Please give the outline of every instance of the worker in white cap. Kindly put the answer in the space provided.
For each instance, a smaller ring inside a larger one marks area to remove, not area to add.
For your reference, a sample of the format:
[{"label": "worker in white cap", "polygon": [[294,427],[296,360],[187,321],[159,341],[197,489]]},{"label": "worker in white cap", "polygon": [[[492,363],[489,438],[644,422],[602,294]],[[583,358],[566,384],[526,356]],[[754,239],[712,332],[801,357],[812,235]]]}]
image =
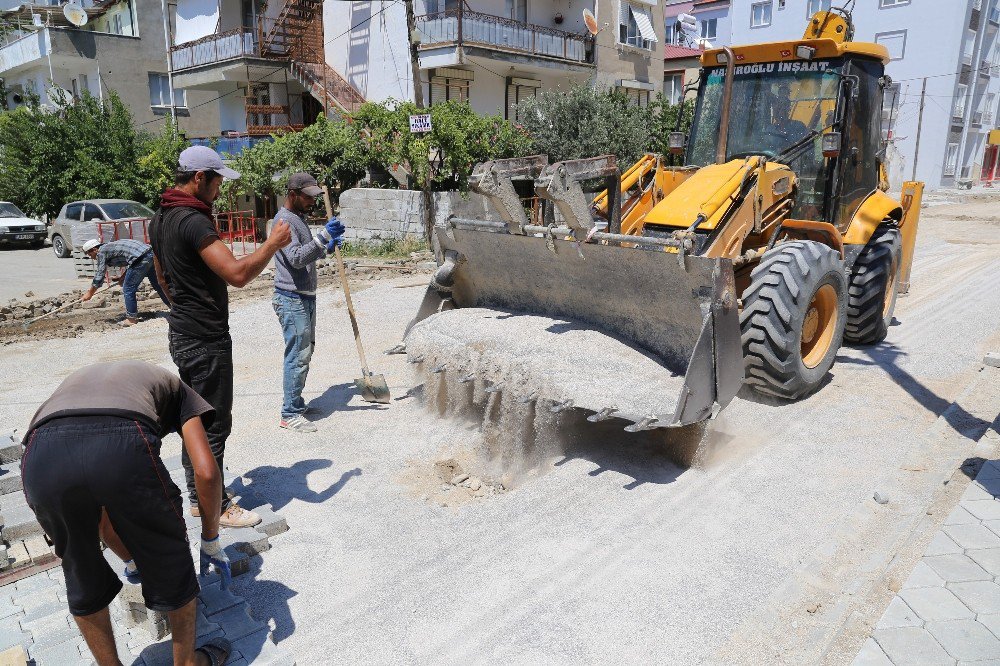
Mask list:
[{"label": "worker in white cap", "polygon": [[81,300],[89,301],[103,284],[108,267],[125,268],[118,282],[122,285],[126,314],[126,318],[121,322],[125,327],[138,323],[138,312],[137,291],[143,279],[148,279],[153,288],[168,307],[170,303],[156,276],[151,246],[135,239],[124,239],[102,243],[95,238],[84,242],[82,250],[89,258],[96,261],[95,272],[91,287],[83,295]]}]

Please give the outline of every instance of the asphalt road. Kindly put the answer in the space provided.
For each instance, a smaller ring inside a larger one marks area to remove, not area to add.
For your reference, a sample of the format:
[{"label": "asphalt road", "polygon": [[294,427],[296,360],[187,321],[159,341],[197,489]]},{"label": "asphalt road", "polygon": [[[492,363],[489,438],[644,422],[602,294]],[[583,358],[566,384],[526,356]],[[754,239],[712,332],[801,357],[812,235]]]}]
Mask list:
[{"label": "asphalt road", "polygon": [[[305,664],[329,661],[403,663],[489,662],[532,663],[807,663],[819,660],[833,641],[844,638],[849,662],[867,634],[842,637],[844,615],[879,620],[886,592],[909,573],[889,566],[923,550],[918,533],[935,530],[951,508],[927,511],[941,501],[942,480],[957,474],[1000,408],[988,389],[964,392],[977,379],[983,353],[1000,347],[1000,225],[959,209],[940,208],[922,220],[910,295],[900,300],[887,341],[873,347],[843,349],[825,387],[810,398],[782,407],[737,399],[710,428],[713,453],[705,467],[676,466],[667,450],[678,442],[627,434],[611,422],[592,427],[572,417],[532,442],[555,454],[507,494],[441,507],[440,483],[424,483],[437,460],[453,456],[485,470],[491,446],[474,423],[445,419],[425,407],[419,396],[437,392],[400,357],[377,354],[399,340],[424,291],[410,278],[374,285],[354,296],[372,370],[386,375],[394,399],[389,407],[362,403],[351,385],[359,370],[342,296],[328,277],[319,294],[318,340],[306,393],[321,432],[306,436],[278,429],[283,342],[267,298],[235,304],[231,317],[236,375],[235,421],[226,464],[286,516],[291,530],[237,583],[257,618],[272,623],[275,638]],[[65,375],[85,362],[130,357],[170,365],[164,321],[157,318],[127,330],[12,344],[0,356],[0,430],[22,426]],[[175,437],[163,447],[168,456],[178,451]],[[890,500],[884,505],[872,501],[876,489]]]},{"label": "asphalt road", "polygon": [[37,249],[15,249],[4,246],[0,248],[0,303],[5,303],[11,299],[24,299],[24,294],[29,291],[39,298],[57,295],[70,290],[84,290],[87,286],[87,281],[75,277],[72,258],[60,259],[55,256],[50,245]]}]

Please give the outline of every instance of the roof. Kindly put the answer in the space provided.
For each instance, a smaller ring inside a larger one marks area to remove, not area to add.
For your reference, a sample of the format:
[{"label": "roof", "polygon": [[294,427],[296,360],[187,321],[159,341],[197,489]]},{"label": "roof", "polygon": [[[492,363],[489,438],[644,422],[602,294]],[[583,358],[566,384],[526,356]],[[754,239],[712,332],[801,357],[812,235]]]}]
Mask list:
[{"label": "roof", "polygon": [[78,203],[105,204],[114,203],[141,203],[132,200],[118,199],[86,199],[84,200],[78,200],[69,202],[65,205],[70,205]]},{"label": "roof", "polygon": [[[32,14],[39,14],[42,19],[43,27],[58,27],[76,29],[81,29],[67,21],[61,6],[25,3],[6,10],[0,10],[0,15],[6,20],[15,24],[20,21],[25,29],[32,28]],[[98,7],[84,8],[89,20],[95,19],[105,13],[110,2]]]},{"label": "roof", "polygon": [[[820,59],[841,57],[847,55],[865,56],[881,60],[883,64],[888,64],[890,59],[888,49],[880,44],[861,42],[840,42],[830,39],[803,39],[794,41],[765,43],[731,47],[739,64],[787,61],[801,61],[795,55],[796,46],[807,45],[816,48],[815,58]],[[704,51],[701,57],[701,65],[708,67],[719,65],[717,56],[724,51],[717,48]]]},{"label": "roof", "polygon": [[665,60],[693,58],[700,58],[702,53],[702,49],[693,48],[669,44],[664,46],[664,56]]}]

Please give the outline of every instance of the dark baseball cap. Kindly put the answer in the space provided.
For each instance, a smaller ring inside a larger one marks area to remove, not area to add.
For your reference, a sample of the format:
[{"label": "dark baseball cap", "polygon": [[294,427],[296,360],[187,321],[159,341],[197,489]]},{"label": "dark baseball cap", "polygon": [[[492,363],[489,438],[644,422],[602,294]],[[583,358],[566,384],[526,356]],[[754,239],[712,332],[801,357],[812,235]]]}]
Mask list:
[{"label": "dark baseball cap", "polygon": [[291,190],[297,190],[302,192],[308,196],[317,197],[321,195],[323,191],[318,185],[317,180],[312,176],[305,172],[296,172],[289,177],[287,188]]}]

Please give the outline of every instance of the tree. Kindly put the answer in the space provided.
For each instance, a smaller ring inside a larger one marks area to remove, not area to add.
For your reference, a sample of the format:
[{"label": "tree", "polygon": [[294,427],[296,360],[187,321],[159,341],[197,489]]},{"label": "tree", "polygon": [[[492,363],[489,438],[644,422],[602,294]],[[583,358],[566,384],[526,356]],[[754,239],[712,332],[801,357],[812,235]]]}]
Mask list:
[{"label": "tree", "polygon": [[[670,104],[663,95],[659,95],[653,105],[652,120],[652,130],[649,149],[653,152],[669,155],[668,137],[671,132],[680,131],[689,135],[693,120],[696,101],[692,99],[686,100],[681,104]],[[677,123],[678,113],[681,113],[681,121],[679,129]]]},{"label": "tree", "polygon": [[533,140],[533,152],[548,154],[550,162],[615,154],[622,165],[631,164],[650,148],[652,112],[650,108],[635,106],[621,93],[600,91],[584,86],[576,86],[567,92],[547,91],[521,102],[518,106],[518,115],[524,128]]},{"label": "tree", "polygon": [[160,134],[152,137],[146,137],[143,147],[143,155],[139,159],[139,179],[142,201],[149,207],[154,208],[158,207],[161,193],[173,185],[180,153],[190,144],[178,132],[172,120],[168,119]]}]

